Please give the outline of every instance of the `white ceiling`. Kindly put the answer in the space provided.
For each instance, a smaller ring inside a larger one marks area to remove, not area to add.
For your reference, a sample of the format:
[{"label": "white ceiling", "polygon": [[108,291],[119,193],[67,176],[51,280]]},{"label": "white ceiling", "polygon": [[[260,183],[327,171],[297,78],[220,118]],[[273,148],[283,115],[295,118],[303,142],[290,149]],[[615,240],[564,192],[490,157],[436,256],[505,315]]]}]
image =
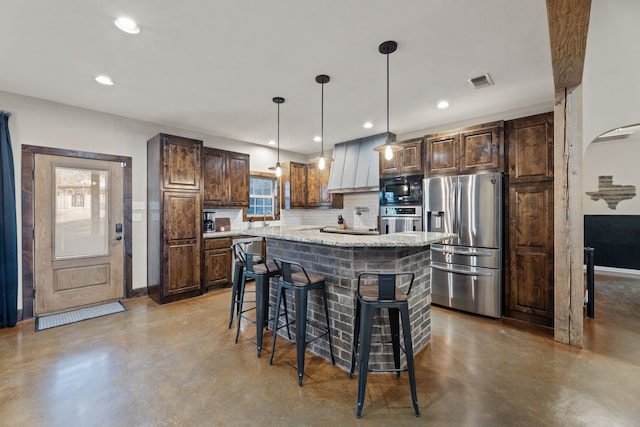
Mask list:
[{"label": "white ceiling", "polygon": [[[276,137],[276,106],[271,99],[278,95],[287,99],[281,107],[280,148],[306,154],[318,152],[320,144],[312,141],[320,132],[320,85],[314,81],[317,74],[328,74],[332,80],[325,85],[325,146],[386,131],[386,58],[377,51],[381,41],[396,40],[399,49],[390,56],[390,131],[399,134],[544,103],[553,104],[553,85],[545,1],[541,0],[347,0],[308,1],[304,0],[137,0],[3,0],[0,15],[0,34],[4,43],[0,53],[0,90],[161,124],[263,144]],[[114,18],[123,14],[138,20],[142,32],[131,36],[115,29]],[[466,80],[489,72],[496,85],[474,90]],[[110,87],[97,85],[94,76],[108,74],[116,83]],[[436,103],[445,98],[452,104],[447,110],[437,110]],[[361,127],[366,120],[374,123],[372,130]]]}]

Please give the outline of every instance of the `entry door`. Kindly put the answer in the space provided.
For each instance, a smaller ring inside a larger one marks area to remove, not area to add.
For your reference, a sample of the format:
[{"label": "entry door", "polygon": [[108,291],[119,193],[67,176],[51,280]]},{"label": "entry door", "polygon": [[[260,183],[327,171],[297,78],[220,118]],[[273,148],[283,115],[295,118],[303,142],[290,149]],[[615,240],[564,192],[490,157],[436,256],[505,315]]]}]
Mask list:
[{"label": "entry door", "polygon": [[119,162],[36,154],[34,178],[34,221],[35,227],[34,248],[35,315],[41,315],[123,298],[124,280],[123,177],[123,168]]}]

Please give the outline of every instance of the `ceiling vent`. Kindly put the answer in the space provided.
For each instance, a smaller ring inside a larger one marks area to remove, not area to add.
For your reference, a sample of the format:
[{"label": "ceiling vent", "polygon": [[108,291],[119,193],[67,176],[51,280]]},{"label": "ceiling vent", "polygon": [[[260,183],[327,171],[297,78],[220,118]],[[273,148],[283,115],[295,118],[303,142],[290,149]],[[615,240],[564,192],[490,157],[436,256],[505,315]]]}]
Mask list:
[{"label": "ceiling vent", "polygon": [[468,79],[468,81],[473,87],[477,89],[487,87],[493,85],[492,79],[491,78],[489,74],[488,73],[481,76],[476,77]]}]

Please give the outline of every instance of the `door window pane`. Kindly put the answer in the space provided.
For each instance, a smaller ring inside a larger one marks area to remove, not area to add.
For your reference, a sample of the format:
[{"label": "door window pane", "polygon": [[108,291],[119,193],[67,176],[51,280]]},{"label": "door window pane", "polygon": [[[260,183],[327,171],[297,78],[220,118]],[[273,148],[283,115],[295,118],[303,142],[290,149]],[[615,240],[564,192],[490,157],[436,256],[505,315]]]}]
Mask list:
[{"label": "door window pane", "polygon": [[107,255],[108,249],[108,172],[104,170],[92,170],[63,167],[55,167],[55,222],[54,226],[55,242],[55,259]]}]

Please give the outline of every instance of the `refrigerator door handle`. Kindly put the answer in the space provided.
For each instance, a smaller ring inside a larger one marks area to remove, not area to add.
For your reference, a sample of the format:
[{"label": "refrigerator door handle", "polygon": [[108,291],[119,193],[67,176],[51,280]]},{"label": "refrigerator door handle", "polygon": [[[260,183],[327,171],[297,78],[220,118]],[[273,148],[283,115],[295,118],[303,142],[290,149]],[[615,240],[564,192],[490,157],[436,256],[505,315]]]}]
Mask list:
[{"label": "refrigerator door handle", "polygon": [[445,254],[452,254],[468,256],[488,256],[486,257],[492,256],[492,253],[483,251],[480,251],[476,249],[471,248],[465,249],[445,248],[435,247],[432,244],[431,250]]},{"label": "refrigerator door handle", "polygon": [[438,264],[432,263],[431,267],[442,271],[451,273],[468,275],[471,276],[490,276],[493,274],[490,272],[473,270],[469,270],[459,269],[449,266],[442,266]]}]

